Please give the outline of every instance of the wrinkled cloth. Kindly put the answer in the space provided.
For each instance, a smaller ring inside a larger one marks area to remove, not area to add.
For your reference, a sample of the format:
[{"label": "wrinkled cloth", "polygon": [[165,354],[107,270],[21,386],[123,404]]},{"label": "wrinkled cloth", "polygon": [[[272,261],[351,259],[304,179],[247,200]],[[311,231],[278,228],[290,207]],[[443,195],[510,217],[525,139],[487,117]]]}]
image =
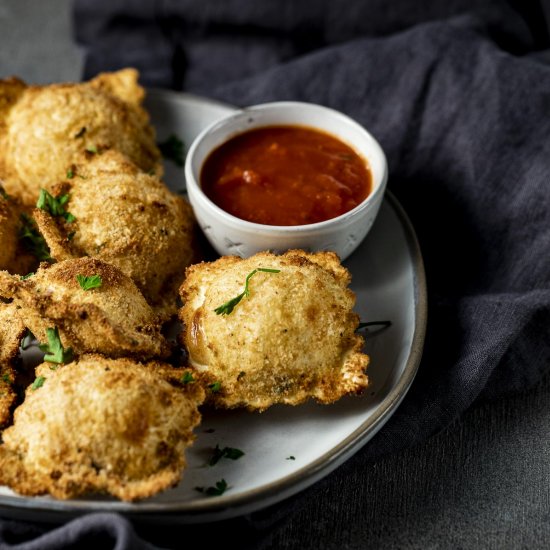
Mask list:
[{"label": "wrinkled cloth", "polygon": [[[429,310],[425,349],[417,377],[400,407],[380,432],[346,467],[360,469],[364,463],[418,443],[446,426],[479,399],[497,398],[533,386],[550,366],[550,253],[550,72],[549,3],[541,2],[474,1],[428,2],[367,0],[363,1],[224,0],[207,1],[76,0],[75,5],[75,38],[86,52],[85,77],[131,65],[139,69],[143,85],[193,92],[241,106],[276,100],[304,100],[342,110],[368,128],[380,142],[389,160],[389,187],[407,212],[417,233],[426,269]],[[300,507],[303,495],[274,507],[273,519]],[[128,535],[130,527],[124,518],[110,517]],[[115,548],[141,548],[118,538]],[[12,548],[32,549],[31,543]],[[307,491],[308,499],[320,488]]]}]

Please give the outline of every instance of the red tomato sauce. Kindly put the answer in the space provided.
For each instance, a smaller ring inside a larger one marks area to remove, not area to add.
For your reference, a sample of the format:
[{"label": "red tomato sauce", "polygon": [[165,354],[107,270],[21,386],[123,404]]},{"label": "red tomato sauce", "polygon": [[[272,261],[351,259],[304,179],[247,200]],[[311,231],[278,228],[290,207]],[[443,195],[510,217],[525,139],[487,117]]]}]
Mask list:
[{"label": "red tomato sauce", "polygon": [[213,151],[205,161],[200,176],[202,189],[215,204],[232,215],[248,221],[267,225],[288,226],[316,223],[336,217],[352,209],[364,200],[370,192],[372,183],[371,173],[367,162],[350,147],[333,136],[318,130],[296,126],[271,126],[248,131],[232,138]]}]

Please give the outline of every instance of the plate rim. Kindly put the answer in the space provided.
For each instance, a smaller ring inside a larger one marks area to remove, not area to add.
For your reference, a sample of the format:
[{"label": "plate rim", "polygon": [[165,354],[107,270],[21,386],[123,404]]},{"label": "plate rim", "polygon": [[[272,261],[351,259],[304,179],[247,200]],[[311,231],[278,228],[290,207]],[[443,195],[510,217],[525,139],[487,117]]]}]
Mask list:
[{"label": "plate rim", "polygon": [[[97,501],[81,499],[67,500],[57,500],[46,497],[30,497],[22,495],[0,495],[0,509],[24,512],[48,513],[65,517],[100,512],[118,513],[131,518],[171,518],[176,516],[180,519],[198,523],[218,519],[226,519],[268,507],[302,491],[330,473],[365,445],[389,419],[407,393],[418,371],[424,347],[428,311],[426,277],[421,250],[415,230],[406,212],[391,190],[386,189],[384,200],[394,211],[403,230],[407,247],[412,262],[414,299],[415,325],[409,353],[401,376],[371,416],[334,447],[295,472],[257,488],[235,495],[227,494],[211,500],[176,502],[151,502]],[[145,98],[182,102],[190,101],[235,110],[235,106],[213,99],[193,94],[155,88],[149,88]],[[370,436],[365,438],[365,431]]]}]

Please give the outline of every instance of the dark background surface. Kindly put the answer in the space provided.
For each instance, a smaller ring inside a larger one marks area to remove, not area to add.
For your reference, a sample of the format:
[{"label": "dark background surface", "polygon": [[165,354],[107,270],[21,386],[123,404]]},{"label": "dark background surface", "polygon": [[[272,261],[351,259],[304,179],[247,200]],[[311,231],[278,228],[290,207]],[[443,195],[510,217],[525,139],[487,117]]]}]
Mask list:
[{"label": "dark background surface", "polygon": [[[359,465],[360,456],[353,458],[310,490],[305,491],[278,521],[276,509],[254,519],[254,529],[248,528],[247,518],[217,527],[217,534],[208,527],[149,528],[142,525],[135,526],[144,539],[166,547],[184,547],[191,531],[203,536],[205,540],[240,540],[243,547],[266,548],[541,548],[550,545],[550,443],[548,438],[550,425],[550,380],[547,376],[534,390],[475,405],[443,431],[414,447]],[[81,79],[83,66],[82,56],[71,37],[70,2],[66,0],[39,2],[28,0],[0,0],[0,77],[16,74],[32,84]],[[104,540],[103,548],[111,547]]]}]

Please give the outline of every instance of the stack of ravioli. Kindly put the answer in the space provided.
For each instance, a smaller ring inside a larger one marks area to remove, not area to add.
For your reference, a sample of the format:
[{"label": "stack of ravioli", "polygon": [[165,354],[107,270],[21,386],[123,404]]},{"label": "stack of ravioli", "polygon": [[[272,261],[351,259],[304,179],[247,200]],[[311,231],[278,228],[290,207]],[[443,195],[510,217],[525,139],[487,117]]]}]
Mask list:
[{"label": "stack of ravioli", "polygon": [[[162,158],[148,113],[143,107],[145,93],[133,68],[100,75],[89,82],[30,87],[16,77],[0,81],[0,424],[3,431],[0,449],[0,482],[23,495],[48,494],[61,500],[87,494],[107,494],[130,501],[146,498],[179,483],[186,466],[185,452],[194,440],[203,407],[234,408],[262,411],[275,404],[297,405],[310,399],[329,404],[348,394],[359,394],[368,386],[368,356],[362,353],[363,339],[356,332],[359,320],[353,309],[356,298],[349,288],[350,275],[334,253],[291,250],[279,256],[266,251],[246,259],[229,256],[210,262],[201,261],[192,209],[184,198],[173,193],[164,183]],[[21,359],[22,349],[30,336],[40,343],[44,361],[30,371]],[[178,331],[177,341],[166,338],[169,326]]]}]

